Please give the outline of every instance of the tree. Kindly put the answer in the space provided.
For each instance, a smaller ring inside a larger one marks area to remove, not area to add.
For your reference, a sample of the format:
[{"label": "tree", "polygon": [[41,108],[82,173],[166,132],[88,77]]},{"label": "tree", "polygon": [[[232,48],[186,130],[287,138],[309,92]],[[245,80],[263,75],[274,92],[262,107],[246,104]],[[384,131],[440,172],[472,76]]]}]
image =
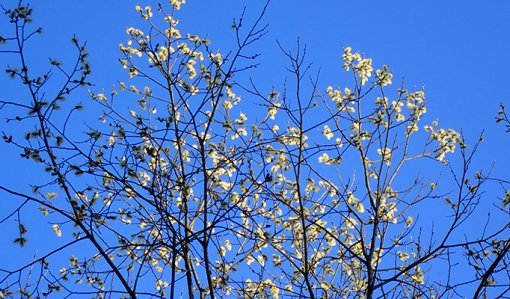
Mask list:
[{"label": "tree", "polygon": [[[85,46],[74,36],[72,41],[77,53],[75,64],[70,68],[50,58],[50,70],[38,76],[27,63],[26,49],[41,29],[31,31],[32,7],[20,1],[18,7],[3,10],[15,29],[14,36],[1,36],[2,53],[18,61],[7,67],[7,74],[22,84],[27,96],[0,102],[3,117],[17,128],[3,132],[3,140],[38,168],[44,169],[47,175],[31,182],[32,192],[2,185],[0,190],[16,203],[1,221],[4,226],[15,224],[19,233],[14,243],[22,248],[27,245],[28,222],[47,224],[61,240],[19,268],[1,267],[0,297],[76,297],[173,298],[177,297],[314,298],[437,298],[460,296],[509,296],[509,255],[508,222],[488,219],[479,234],[463,231],[475,218],[477,208],[487,204],[482,200],[484,185],[497,180],[504,188],[508,182],[491,177],[490,171],[470,169],[481,139],[469,147],[460,132],[420,123],[426,111],[424,90],[408,90],[404,83],[393,88],[393,76],[387,65],[375,70],[370,59],[346,46],[342,58],[351,82],[345,88],[325,87],[306,62],[306,48],[299,44],[292,52],[280,46],[289,63],[291,79],[266,91],[246,76],[257,65],[255,45],[268,31],[263,21],[268,2],[250,27],[242,16],[232,23],[236,47],[225,53],[216,52],[207,38],[179,32],[178,13],[185,0],[172,0],[170,6],[135,7],[146,27],[127,29],[128,42],[120,46],[121,64],[131,79],[106,93],[87,80],[91,71]],[[71,96],[81,87],[89,87],[90,105],[101,111],[99,124],[90,120],[85,133],[81,134],[82,121],[77,116],[85,105]],[[439,179],[411,171],[427,163],[451,174]],[[508,207],[499,202],[492,208],[500,219],[508,219]],[[420,208],[434,204],[437,215],[420,215]],[[49,83],[58,76],[64,79],[57,89]],[[137,108],[124,104],[126,99],[137,103]],[[43,219],[33,215],[37,208]]]}]

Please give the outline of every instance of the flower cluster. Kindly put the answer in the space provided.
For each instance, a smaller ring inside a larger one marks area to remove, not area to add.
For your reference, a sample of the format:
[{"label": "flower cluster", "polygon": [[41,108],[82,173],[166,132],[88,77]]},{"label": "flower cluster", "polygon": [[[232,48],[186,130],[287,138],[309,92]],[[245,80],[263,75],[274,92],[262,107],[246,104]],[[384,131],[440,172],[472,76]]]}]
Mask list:
[{"label": "flower cluster", "polygon": [[[346,47],[344,50],[344,54],[341,56],[344,61],[344,69],[348,71],[351,67],[354,70],[361,81],[361,84],[364,85],[368,82],[369,77],[371,77],[373,70],[372,63],[372,59],[368,58],[362,58],[361,54],[357,52],[353,53],[351,47]],[[385,79],[386,82],[389,79]],[[390,76],[385,76],[388,77]],[[391,76],[390,79],[391,81]]]}]

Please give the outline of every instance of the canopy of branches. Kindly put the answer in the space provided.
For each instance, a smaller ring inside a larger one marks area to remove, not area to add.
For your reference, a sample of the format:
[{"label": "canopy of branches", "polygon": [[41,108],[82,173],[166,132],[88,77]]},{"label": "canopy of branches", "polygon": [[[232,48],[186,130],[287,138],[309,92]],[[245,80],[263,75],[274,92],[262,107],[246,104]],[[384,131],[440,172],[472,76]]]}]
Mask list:
[{"label": "canopy of branches", "polygon": [[[234,48],[221,52],[205,37],[181,31],[179,16],[185,0],[173,0],[164,4],[135,8],[144,25],[126,28],[127,41],[119,46],[120,65],[129,77],[116,83],[110,91],[89,81],[91,71],[86,46],[76,36],[71,39],[77,57],[72,65],[50,58],[46,71],[35,71],[28,61],[47,62],[47,57],[28,57],[27,49],[37,47],[42,30],[32,25],[32,6],[21,1],[16,7],[3,7],[4,22],[10,22],[11,31],[0,33],[0,54],[10,58],[1,86],[19,88],[19,97],[12,99],[0,98],[3,149],[19,153],[19,163],[31,163],[34,176],[16,187],[0,183],[3,210],[0,221],[3,229],[16,229],[17,238],[1,240],[20,252],[30,250],[30,259],[16,263],[0,262],[0,298],[226,298],[432,298],[509,296],[510,241],[508,228],[510,193],[502,191],[497,199],[484,196],[484,189],[496,185],[507,191],[508,180],[493,177],[489,169],[471,169],[480,141],[468,143],[459,131],[423,121],[426,110],[425,91],[396,84],[389,66],[373,64],[373,60],[349,46],[342,51],[341,86],[336,82],[323,83],[307,62],[306,48],[299,43],[291,51],[280,45],[282,57],[288,60],[288,71],[268,89],[249,74],[257,66],[258,44],[268,30],[264,20],[268,4],[258,12],[245,12],[256,18],[247,23],[244,13],[231,24]],[[32,240],[28,231],[52,231],[52,242]],[[503,105],[496,121],[509,125]],[[491,217],[477,214],[478,206],[491,209]],[[91,98],[84,102],[74,94],[86,90]],[[484,229],[465,231],[474,225]]]}]

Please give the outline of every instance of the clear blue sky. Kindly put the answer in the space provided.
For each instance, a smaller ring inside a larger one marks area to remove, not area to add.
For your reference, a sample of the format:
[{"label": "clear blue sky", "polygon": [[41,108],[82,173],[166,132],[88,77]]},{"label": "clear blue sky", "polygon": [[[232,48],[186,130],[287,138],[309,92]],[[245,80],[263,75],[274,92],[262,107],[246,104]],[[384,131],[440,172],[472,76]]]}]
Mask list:
[{"label": "clear blue sky", "polygon": [[[510,86],[507,79],[510,66],[510,17],[510,3],[506,1],[404,1],[324,1],[318,2],[280,0],[272,2],[265,20],[270,26],[270,33],[260,42],[261,66],[254,76],[260,74],[278,83],[285,74],[283,68],[287,62],[277,47],[277,40],[290,49],[295,48],[295,42],[298,37],[308,46],[309,60],[316,69],[321,68],[323,85],[340,85],[341,46],[351,46],[373,58],[376,66],[388,63],[395,76],[395,81],[404,78],[408,87],[425,87],[428,103],[428,116],[432,119],[438,118],[443,126],[458,129],[462,128],[468,137],[474,137],[484,128],[488,141],[484,147],[490,155],[487,163],[498,157],[503,157],[510,138],[502,138],[502,127],[495,127],[494,120],[499,102],[510,103]],[[96,85],[108,88],[124,75],[118,66],[118,43],[125,41],[124,30],[129,26],[137,23],[136,13],[133,8],[135,4],[146,5],[140,1],[32,1],[35,11],[35,22],[45,27],[45,34],[36,50],[40,55],[63,57],[70,49],[69,40],[74,33],[82,40],[88,41],[93,69],[93,80]],[[182,11],[182,26],[190,31],[208,35],[216,48],[225,49],[233,36],[229,26],[233,17],[237,17],[246,4],[249,17],[253,16],[263,1],[231,1],[188,1]],[[498,169],[504,169],[510,166],[509,161],[501,161]]]},{"label": "clear blue sky", "polygon": [[[510,134],[504,134],[504,127],[494,124],[500,101],[510,106],[510,83],[509,79],[510,59],[510,1],[503,0],[495,1],[415,1],[403,0],[381,1],[359,1],[327,0],[321,1],[275,0],[270,5],[265,20],[270,26],[269,34],[256,47],[261,54],[261,65],[254,73],[254,77],[263,77],[266,85],[281,84],[286,74],[284,68],[287,62],[276,44],[278,40],[285,48],[294,49],[297,37],[307,46],[309,60],[315,70],[321,68],[321,81],[326,89],[327,85],[342,86],[341,54],[343,46],[350,46],[373,58],[375,66],[389,65],[396,83],[403,78],[409,88],[424,86],[428,103],[426,123],[438,118],[442,127],[464,130],[468,144],[474,142],[481,131],[485,130],[486,142],[481,145],[475,168],[488,168],[496,160],[494,175],[509,179],[510,157]],[[45,28],[45,34],[36,40],[33,52],[41,56],[41,61],[47,63],[47,57],[75,57],[69,40],[75,33],[81,41],[87,41],[93,70],[92,80],[97,87],[107,89],[126,76],[116,59],[120,56],[117,45],[126,40],[125,29],[140,22],[133,7],[137,4],[144,6],[154,1],[106,1],[32,0],[35,23]],[[263,1],[224,0],[220,1],[188,0],[181,14],[182,31],[207,35],[213,42],[213,47],[227,50],[233,36],[230,26],[233,17],[237,17],[246,4],[248,18],[253,17],[262,6]],[[0,180],[17,185],[25,181],[27,168],[13,168],[13,172],[0,171]],[[2,20],[0,24],[0,32],[10,31],[9,24]],[[14,5],[18,1],[5,0],[1,3],[7,7]],[[501,196],[500,192],[488,192],[487,197]],[[1,67],[7,63],[6,57],[0,57]],[[8,89],[7,95],[16,95],[16,90]],[[2,94],[9,87],[1,86]],[[7,148],[2,145],[0,151]]]}]

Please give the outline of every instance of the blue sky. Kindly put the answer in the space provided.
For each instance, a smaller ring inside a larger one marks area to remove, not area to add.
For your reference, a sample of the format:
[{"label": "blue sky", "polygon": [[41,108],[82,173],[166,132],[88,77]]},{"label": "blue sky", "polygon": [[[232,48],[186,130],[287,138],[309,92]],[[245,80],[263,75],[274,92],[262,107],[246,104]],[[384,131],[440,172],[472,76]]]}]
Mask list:
[{"label": "blue sky", "polygon": [[[260,42],[261,65],[254,75],[261,74],[276,81],[286,75],[283,69],[287,62],[278,48],[276,40],[289,49],[294,49],[297,37],[308,47],[308,57],[314,68],[321,69],[322,82],[326,85],[340,84],[342,46],[350,46],[374,59],[374,65],[388,64],[395,76],[395,80],[404,79],[408,87],[425,87],[429,109],[428,118],[438,118],[443,126],[464,130],[466,136],[475,138],[483,129],[488,140],[484,148],[491,148],[490,153],[501,152],[510,144],[507,138],[502,138],[502,128],[494,125],[494,118],[500,102],[509,102],[510,88],[506,78],[510,63],[510,35],[506,32],[510,26],[510,4],[506,1],[492,1],[488,3],[477,1],[420,1],[321,1],[319,5],[304,1],[290,1],[284,0],[271,3],[265,20],[270,26],[269,34]],[[124,29],[138,22],[133,6],[139,1],[99,1],[73,2],[55,0],[46,2],[34,1],[36,22],[45,27],[45,34],[36,50],[42,55],[63,57],[70,52],[69,38],[75,33],[83,41],[87,40],[94,70],[93,79],[96,85],[108,87],[124,75],[118,65],[118,43],[125,41]],[[262,1],[232,1],[188,1],[182,11],[182,26],[190,31],[208,35],[218,49],[227,49],[233,35],[229,27],[233,17],[237,17],[246,4],[249,20],[261,6]],[[491,155],[492,159],[504,155]]]},{"label": "blue sky", "polygon": [[[333,1],[273,0],[264,21],[269,24],[269,32],[255,49],[262,54],[259,68],[253,72],[253,76],[260,79],[262,84],[268,87],[280,84],[287,74],[284,69],[287,62],[277,45],[277,40],[286,48],[295,49],[297,37],[308,48],[308,59],[314,70],[321,69],[321,81],[325,89],[328,85],[342,86],[342,46],[350,46],[374,59],[375,66],[389,65],[394,75],[394,83],[404,79],[409,88],[425,88],[428,104],[426,123],[438,118],[442,127],[464,130],[468,144],[474,142],[483,129],[487,140],[481,146],[475,168],[488,168],[496,161],[493,175],[508,178],[510,135],[504,133],[504,128],[495,124],[495,118],[500,102],[510,105],[510,84],[508,80],[510,65],[510,2],[501,0],[488,2],[476,1]],[[35,10],[35,23],[44,27],[45,34],[35,41],[31,54],[36,64],[34,53],[45,63],[47,57],[61,58],[64,62],[73,55],[70,40],[75,33],[81,41],[87,41],[93,70],[92,80],[98,89],[110,87],[126,77],[117,60],[120,55],[118,44],[126,41],[125,29],[140,22],[134,9],[135,4],[147,5],[149,1],[75,1],[55,0],[49,1],[33,0],[32,4]],[[207,35],[213,42],[213,46],[221,50],[228,49],[234,34],[229,28],[233,17],[238,17],[246,4],[248,21],[262,7],[263,1],[242,1],[238,0],[208,1],[188,0],[181,14],[182,30]],[[28,168],[24,167],[14,168],[14,174],[1,172],[0,180],[17,185],[23,185]],[[10,31],[9,26],[4,20],[0,24],[0,32]],[[497,191],[486,193],[490,197],[501,196]],[[9,89],[6,94],[13,97],[16,90]],[[9,60],[0,56],[2,67]],[[3,1],[8,6],[18,1]],[[81,95],[86,100],[85,91]],[[3,77],[0,82],[7,82]]]}]

